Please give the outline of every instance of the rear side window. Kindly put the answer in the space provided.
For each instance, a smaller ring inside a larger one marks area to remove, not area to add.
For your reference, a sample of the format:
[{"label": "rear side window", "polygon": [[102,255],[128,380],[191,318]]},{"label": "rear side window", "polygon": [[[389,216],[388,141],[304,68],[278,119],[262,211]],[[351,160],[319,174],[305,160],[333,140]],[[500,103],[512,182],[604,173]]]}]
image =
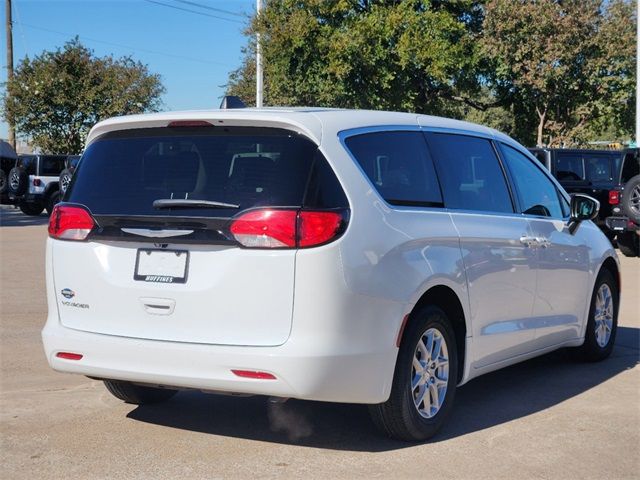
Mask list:
[{"label": "rear side window", "polygon": [[529,150],[542,165],[546,166],[546,155],[544,150],[531,149]]},{"label": "rear side window", "polygon": [[427,133],[429,146],[435,158],[439,176],[443,190],[445,206],[448,208],[495,212],[513,213],[513,207],[504,174],[489,140],[468,136],[451,134]]},{"label": "rear side window", "polygon": [[612,168],[613,158],[609,156],[585,155],[585,162],[586,176],[588,180],[597,182],[600,181],[609,181],[613,180],[613,173]]},{"label": "rear side window", "polygon": [[[302,207],[313,168],[316,175],[315,189],[319,191],[310,202],[316,206],[342,203],[340,187],[327,164],[325,173],[318,172],[324,159],[313,142],[289,131],[279,129],[242,127],[197,127],[193,128],[157,128],[112,132],[95,141],[87,148],[78,167],[66,201],[84,204],[96,215],[156,215],[230,217],[246,209],[257,207]],[[239,208],[206,209],[188,208],[155,210],[152,205],[157,199],[181,199],[206,200],[238,205]]]},{"label": "rear side window", "polygon": [[583,181],[585,178],[585,173],[582,156],[578,154],[574,154],[566,153],[568,154],[558,153],[555,160],[555,176],[560,181]]},{"label": "rear side window", "polygon": [[352,136],[346,139],[345,144],[365,173],[383,198],[392,205],[435,206],[442,206],[442,198],[434,167],[428,152],[424,138],[421,132],[405,131],[385,131]]},{"label": "rear side window", "polygon": [[40,156],[40,175],[45,176],[58,176],[65,167],[65,163],[66,157],[50,156]]}]

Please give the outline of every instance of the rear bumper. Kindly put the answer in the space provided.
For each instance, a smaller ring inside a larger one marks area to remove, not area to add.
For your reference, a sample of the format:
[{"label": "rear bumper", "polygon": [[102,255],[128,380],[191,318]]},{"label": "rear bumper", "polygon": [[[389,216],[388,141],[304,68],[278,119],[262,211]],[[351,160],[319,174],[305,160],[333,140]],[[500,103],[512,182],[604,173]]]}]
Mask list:
[{"label": "rear bumper", "polygon": [[24,203],[43,203],[45,198],[45,193],[27,193],[23,195],[17,195],[9,193],[8,198],[13,202],[17,204]]},{"label": "rear bumper", "polygon": [[[355,403],[381,403],[389,397],[397,351],[392,345],[387,351],[364,352],[338,352],[322,346],[298,345],[292,340],[279,347],[235,347],[135,339],[79,331],[67,328],[51,318],[41,333],[48,362],[54,370],[107,379],[118,379],[150,384],[222,392],[265,395],[323,401]],[[234,375],[231,369],[256,370],[272,373],[276,380],[264,380],[241,378]],[[55,354],[62,351],[82,354],[83,358],[78,361],[57,358]]]},{"label": "rear bumper", "polygon": [[640,232],[640,227],[632,221],[626,216],[611,216],[606,218],[606,224],[608,228],[615,232],[633,231]]}]

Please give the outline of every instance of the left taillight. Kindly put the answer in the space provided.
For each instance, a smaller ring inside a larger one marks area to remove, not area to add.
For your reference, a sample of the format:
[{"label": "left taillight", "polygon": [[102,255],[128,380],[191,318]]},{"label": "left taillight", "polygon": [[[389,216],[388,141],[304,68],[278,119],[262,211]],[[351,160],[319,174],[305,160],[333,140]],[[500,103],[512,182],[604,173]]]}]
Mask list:
[{"label": "left taillight", "polygon": [[50,237],[57,239],[81,241],[85,240],[95,226],[95,223],[90,213],[84,208],[78,206],[56,205],[50,217],[48,231]]},{"label": "left taillight", "polygon": [[610,205],[618,205],[620,202],[620,192],[616,190],[611,190],[609,191],[608,200]]}]

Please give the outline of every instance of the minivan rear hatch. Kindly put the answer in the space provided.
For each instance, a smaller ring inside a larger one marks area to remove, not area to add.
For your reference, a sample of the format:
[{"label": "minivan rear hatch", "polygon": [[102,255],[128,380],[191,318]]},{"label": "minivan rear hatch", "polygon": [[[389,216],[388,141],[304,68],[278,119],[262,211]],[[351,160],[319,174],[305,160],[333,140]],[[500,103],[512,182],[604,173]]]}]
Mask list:
[{"label": "minivan rear hatch", "polygon": [[[172,126],[114,131],[103,135],[89,144],[60,207],[70,206],[72,211],[86,211],[96,224],[85,241],[53,241],[53,266],[56,295],[62,324],[70,328],[111,335],[158,340],[228,345],[272,346],[284,343],[289,335],[292,320],[296,249],[275,239],[267,249],[262,241],[244,245],[231,232],[239,217],[252,219],[262,213],[286,220],[307,209],[343,212],[347,202],[335,176],[315,144],[305,137],[284,129],[257,127]],[[251,229],[256,224],[244,221]]]}]

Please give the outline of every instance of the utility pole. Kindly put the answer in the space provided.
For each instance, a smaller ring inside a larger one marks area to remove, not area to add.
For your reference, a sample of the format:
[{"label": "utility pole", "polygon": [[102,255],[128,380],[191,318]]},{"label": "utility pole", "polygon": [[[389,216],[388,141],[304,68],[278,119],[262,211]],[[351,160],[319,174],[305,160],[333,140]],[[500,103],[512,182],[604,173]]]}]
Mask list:
[{"label": "utility pole", "polygon": [[[12,26],[12,9],[11,0],[5,0],[6,8],[6,31],[7,53],[7,81],[10,81],[13,77],[13,49]],[[9,117],[8,126],[9,143],[16,149],[16,138],[13,120]]]},{"label": "utility pole", "polygon": [[[260,38],[260,33],[256,33],[256,107],[261,108],[263,105],[263,71],[262,56]],[[256,0],[256,15],[258,18],[262,10],[263,2],[262,0]]]}]

